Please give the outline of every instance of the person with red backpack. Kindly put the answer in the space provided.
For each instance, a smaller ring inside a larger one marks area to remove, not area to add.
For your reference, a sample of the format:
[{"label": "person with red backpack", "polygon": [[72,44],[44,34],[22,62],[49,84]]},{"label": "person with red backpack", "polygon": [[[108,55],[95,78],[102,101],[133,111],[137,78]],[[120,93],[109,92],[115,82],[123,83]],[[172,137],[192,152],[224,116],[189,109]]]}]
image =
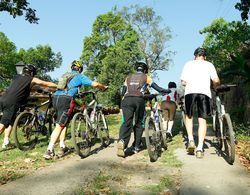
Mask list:
[{"label": "person with red backpack", "polygon": [[98,82],[90,80],[87,76],[81,74],[83,70],[83,65],[79,61],[75,60],[71,63],[71,73],[65,73],[59,80],[58,86],[56,91],[53,96],[53,107],[56,112],[56,126],[53,132],[52,132],[50,141],[46,152],[43,157],[47,160],[52,159],[55,155],[54,150],[54,146],[58,139],[60,140],[59,143],[61,149],[59,155],[62,156],[69,150],[64,143],[66,134],[66,130],[70,120],[72,116],[72,112],[74,107],[74,98],[78,93],[80,87],[87,86],[91,86],[98,89],[103,90],[107,89],[108,87]]},{"label": "person with red backpack", "polygon": [[174,122],[175,115],[177,106],[176,104],[177,96],[177,87],[175,82],[169,82],[168,84],[168,88],[171,92],[168,95],[164,96],[163,95],[164,99],[161,104],[161,108],[163,112],[163,130],[166,131],[167,131],[167,138],[170,142],[172,139],[172,129]]}]

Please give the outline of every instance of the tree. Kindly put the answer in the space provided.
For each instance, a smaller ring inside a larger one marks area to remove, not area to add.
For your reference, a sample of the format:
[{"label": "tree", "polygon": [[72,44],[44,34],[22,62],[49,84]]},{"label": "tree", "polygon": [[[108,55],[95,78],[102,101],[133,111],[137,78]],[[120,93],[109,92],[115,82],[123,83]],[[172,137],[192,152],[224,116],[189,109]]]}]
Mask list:
[{"label": "tree", "polygon": [[81,58],[86,65],[86,74],[90,76],[92,79],[96,79],[101,82],[109,86],[109,90],[107,91],[105,96],[100,97],[103,102],[108,105],[119,105],[121,100],[119,92],[122,85],[126,76],[134,70],[132,65],[140,55],[138,43],[138,36],[136,32],[132,29],[130,25],[125,22],[122,18],[120,14],[116,14],[109,11],[108,13],[98,16],[95,21],[93,25],[92,32],[91,36],[85,38],[84,43],[83,50]]},{"label": "tree", "polygon": [[8,39],[5,35],[4,33],[0,32],[0,88],[2,88],[6,86],[9,81],[12,77],[13,73],[14,75],[16,71],[15,68],[15,64],[17,61],[17,57],[16,48],[15,44]]},{"label": "tree", "polygon": [[34,64],[34,65],[37,69],[38,76],[43,79],[50,80],[51,80],[51,78],[47,73],[52,71],[56,68],[60,67],[60,66],[62,62],[62,57],[60,52],[56,53],[54,53],[49,45],[41,46],[43,45],[39,45],[35,47],[37,48],[29,48],[27,51],[23,49],[20,49],[18,53],[19,59],[20,60],[24,62],[26,64]]},{"label": "tree", "polygon": [[168,41],[172,38],[170,28],[165,26],[161,27],[161,23],[162,19],[161,17],[156,15],[152,8],[148,7],[140,7],[137,5],[129,7],[125,7],[117,13],[121,13],[124,19],[135,29],[139,36],[140,44],[140,51],[143,55],[142,58],[149,66],[150,72],[153,73],[157,70],[167,70],[169,65],[171,61],[170,56],[175,52],[168,51],[166,50]]},{"label": "tree", "polygon": [[7,12],[15,18],[17,16],[22,16],[25,12],[25,20],[26,20],[31,23],[38,23],[39,18],[36,17],[36,10],[29,7],[29,3],[25,0],[1,0],[0,3],[0,13],[1,11],[5,11]]},{"label": "tree", "polygon": [[238,21],[227,22],[222,18],[214,20],[210,26],[206,27],[199,32],[206,35],[205,40],[202,46],[207,49],[208,59],[214,63],[218,70],[221,70],[228,66],[228,62],[232,60],[231,56],[242,52],[246,45],[245,43],[249,40],[250,34],[250,27],[247,23]]},{"label": "tree", "polygon": [[241,17],[243,21],[244,21],[248,20],[249,16],[250,2],[250,0],[241,0],[240,4],[239,1],[235,6],[235,8],[239,10],[241,13]]}]

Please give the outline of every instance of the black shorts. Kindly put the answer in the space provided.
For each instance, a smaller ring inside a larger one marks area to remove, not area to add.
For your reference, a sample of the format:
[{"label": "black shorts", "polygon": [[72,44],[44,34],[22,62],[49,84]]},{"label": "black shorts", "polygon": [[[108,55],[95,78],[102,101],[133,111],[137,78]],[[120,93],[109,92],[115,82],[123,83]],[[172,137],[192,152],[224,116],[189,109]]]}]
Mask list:
[{"label": "black shorts", "polygon": [[61,96],[53,96],[53,108],[55,109],[56,113],[56,123],[60,125],[62,128],[66,126],[69,122],[72,116],[72,112],[74,107],[74,101],[73,97],[68,96],[64,95],[59,95]]},{"label": "black shorts", "polygon": [[4,125],[5,129],[6,128],[10,125],[13,125],[15,118],[15,116],[18,110],[18,106],[14,104],[8,104],[4,101],[1,101],[0,99],[0,112],[2,112],[2,116],[0,122],[0,123]]},{"label": "black shorts", "polygon": [[200,118],[207,118],[211,116],[211,105],[210,101],[211,101],[209,97],[203,94],[197,94],[193,93],[195,94],[189,94],[185,95],[185,108],[187,116],[190,118],[194,115],[194,110],[195,106],[197,106],[198,116]]}]

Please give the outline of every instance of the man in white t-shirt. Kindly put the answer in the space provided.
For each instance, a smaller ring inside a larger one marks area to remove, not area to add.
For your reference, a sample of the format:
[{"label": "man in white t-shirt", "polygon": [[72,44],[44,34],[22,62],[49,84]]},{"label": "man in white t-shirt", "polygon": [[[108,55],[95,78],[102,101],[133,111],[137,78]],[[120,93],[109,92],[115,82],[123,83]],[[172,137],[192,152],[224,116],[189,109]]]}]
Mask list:
[{"label": "man in white t-shirt", "polygon": [[182,71],[181,78],[181,83],[185,88],[185,99],[186,121],[186,127],[188,135],[188,143],[187,152],[190,154],[194,154],[195,146],[193,135],[193,117],[194,113],[193,110],[196,105],[197,107],[199,128],[198,129],[198,145],[196,149],[196,157],[201,159],[204,155],[203,144],[206,134],[207,127],[206,118],[211,116],[211,108],[210,104],[211,94],[210,86],[211,80],[215,88],[220,82],[215,68],[213,64],[207,61],[206,60],[206,53],[205,49],[201,48],[197,48],[194,52],[195,59],[186,63]]}]

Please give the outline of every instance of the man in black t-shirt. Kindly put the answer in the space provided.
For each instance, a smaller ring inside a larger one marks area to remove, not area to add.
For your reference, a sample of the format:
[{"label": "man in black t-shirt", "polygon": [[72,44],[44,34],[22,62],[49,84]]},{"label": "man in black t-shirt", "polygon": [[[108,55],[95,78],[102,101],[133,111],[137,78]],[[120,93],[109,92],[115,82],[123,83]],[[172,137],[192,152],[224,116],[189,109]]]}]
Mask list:
[{"label": "man in black t-shirt", "polygon": [[51,82],[47,82],[34,77],[36,74],[36,68],[32,65],[26,65],[23,69],[23,74],[19,74],[14,77],[9,87],[0,99],[0,110],[3,114],[0,121],[0,134],[2,134],[5,130],[4,142],[3,140],[2,148],[5,149],[10,145],[9,139],[12,128],[13,122],[14,124],[15,115],[19,108],[27,103],[27,98],[29,97],[31,89],[34,85],[38,85],[48,87],[56,87],[57,85]]}]

